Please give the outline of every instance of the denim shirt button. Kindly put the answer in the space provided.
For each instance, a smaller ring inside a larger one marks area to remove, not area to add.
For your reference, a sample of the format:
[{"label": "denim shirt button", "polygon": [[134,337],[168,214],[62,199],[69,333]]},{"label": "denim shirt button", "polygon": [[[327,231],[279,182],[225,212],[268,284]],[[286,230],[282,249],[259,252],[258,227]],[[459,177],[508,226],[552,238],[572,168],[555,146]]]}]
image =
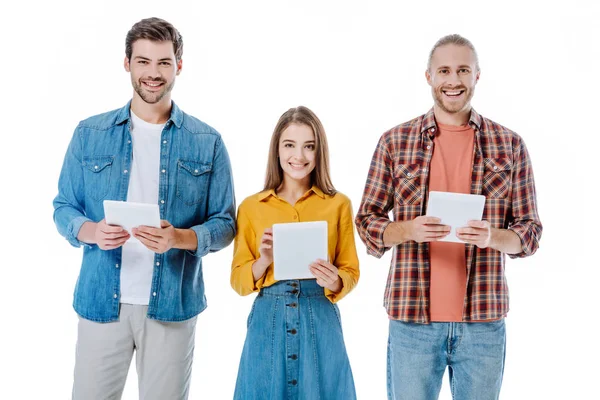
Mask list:
[{"label": "denim shirt button", "polygon": [[157,293],[155,292],[154,291],[152,295],[155,297],[156,297]]},{"label": "denim shirt button", "polygon": [[115,268],[119,268],[119,264],[115,264]]},{"label": "denim shirt button", "polygon": [[115,299],[119,296],[115,293],[113,296]]},{"label": "denim shirt button", "polygon": [[156,266],[160,266],[160,262],[156,262]]}]

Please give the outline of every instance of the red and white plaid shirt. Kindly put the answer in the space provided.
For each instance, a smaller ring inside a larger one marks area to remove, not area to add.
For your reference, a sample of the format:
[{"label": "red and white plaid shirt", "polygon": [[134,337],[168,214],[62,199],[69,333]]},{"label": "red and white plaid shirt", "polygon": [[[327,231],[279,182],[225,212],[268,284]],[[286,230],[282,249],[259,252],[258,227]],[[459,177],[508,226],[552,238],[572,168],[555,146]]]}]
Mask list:
[{"label": "red and white plaid shirt", "polygon": [[[379,258],[389,249],[384,246],[383,232],[391,222],[388,215],[391,209],[395,221],[409,221],[425,213],[428,194],[429,169],[434,147],[433,138],[438,130],[432,108],[428,113],[385,132],[380,139],[372,159],[361,204],[355,220],[358,232],[369,253]],[[525,143],[517,134],[471,110],[469,125],[475,130],[471,193],[486,196],[483,220],[489,221],[492,227],[510,229],[520,237],[522,252],[508,256],[512,258],[530,256],[537,250],[543,227],[538,217],[533,171]],[[383,302],[390,318],[408,322],[429,323],[429,291],[430,277],[429,244],[410,241],[395,246]],[[491,248],[481,249],[466,243],[467,289],[463,312],[463,321],[493,320],[505,316],[509,309],[508,289],[504,273],[505,261],[504,254]]]}]

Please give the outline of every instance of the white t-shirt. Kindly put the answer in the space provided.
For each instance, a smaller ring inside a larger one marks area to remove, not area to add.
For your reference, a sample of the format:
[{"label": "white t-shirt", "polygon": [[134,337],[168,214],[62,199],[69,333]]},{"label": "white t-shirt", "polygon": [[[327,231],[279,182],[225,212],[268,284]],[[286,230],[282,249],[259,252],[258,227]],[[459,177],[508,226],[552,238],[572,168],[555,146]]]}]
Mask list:
[{"label": "white t-shirt", "polygon": [[[127,197],[127,201],[143,203],[158,204],[161,135],[165,124],[152,124],[144,121],[131,112],[133,156],[131,165]],[[122,249],[121,274],[121,295],[120,302],[139,305],[148,305],[149,301],[154,265],[154,259],[155,253],[145,247],[138,241],[133,238],[126,242]]]}]

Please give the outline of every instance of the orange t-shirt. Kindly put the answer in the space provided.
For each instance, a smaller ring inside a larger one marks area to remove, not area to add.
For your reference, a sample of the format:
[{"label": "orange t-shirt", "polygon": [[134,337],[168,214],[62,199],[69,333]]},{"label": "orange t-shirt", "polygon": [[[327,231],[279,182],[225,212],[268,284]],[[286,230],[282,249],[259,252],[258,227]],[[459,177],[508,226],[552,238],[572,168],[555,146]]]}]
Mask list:
[{"label": "orange t-shirt", "polygon": [[[432,322],[461,322],[467,283],[465,245],[461,243],[441,242],[430,242],[430,317]],[[470,194],[471,190],[471,177],[473,161],[474,131],[470,126],[455,126],[438,124],[438,133],[434,139],[434,149],[430,167],[429,190]]]}]

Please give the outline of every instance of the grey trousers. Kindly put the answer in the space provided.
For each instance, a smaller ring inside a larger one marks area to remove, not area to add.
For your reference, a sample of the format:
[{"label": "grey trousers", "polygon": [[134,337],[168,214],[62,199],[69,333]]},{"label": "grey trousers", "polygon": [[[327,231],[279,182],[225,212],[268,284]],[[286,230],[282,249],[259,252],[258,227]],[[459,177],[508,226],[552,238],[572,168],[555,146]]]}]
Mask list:
[{"label": "grey trousers", "polygon": [[147,306],[122,304],[119,321],[110,323],[98,323],[79,318],[73,391],[73,400],[106,400],[121,399],[132,357],[135,349],[139,392],[139,398],[143,400],[176,400],[188,398],[195,338],[196,317],[182,322],[165,323],[146,318]]}]

